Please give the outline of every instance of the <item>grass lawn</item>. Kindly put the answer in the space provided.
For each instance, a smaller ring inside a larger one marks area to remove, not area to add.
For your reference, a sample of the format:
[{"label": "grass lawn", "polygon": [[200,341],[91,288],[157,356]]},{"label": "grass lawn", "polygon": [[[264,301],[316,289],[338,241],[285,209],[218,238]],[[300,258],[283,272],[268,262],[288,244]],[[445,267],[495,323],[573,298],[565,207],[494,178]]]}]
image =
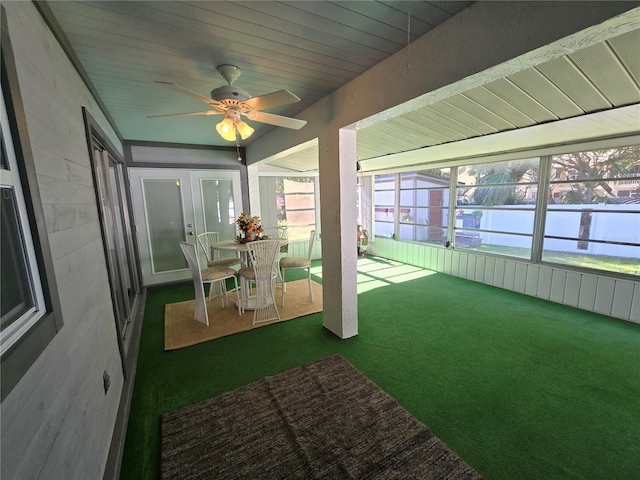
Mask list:
[{"label": "grass lawn", "polygon": [[[543,261],[548,262],[614,272],[633,275],[640,275],[640,258],[619,257],[609,256],[596,256],[576,253],[547,251],[543,255]],[[506,255],[529,259],[530,255],[530,250],[524,248],[489,245],[482,245],[473,249],[480,252],[501,254]]]}]

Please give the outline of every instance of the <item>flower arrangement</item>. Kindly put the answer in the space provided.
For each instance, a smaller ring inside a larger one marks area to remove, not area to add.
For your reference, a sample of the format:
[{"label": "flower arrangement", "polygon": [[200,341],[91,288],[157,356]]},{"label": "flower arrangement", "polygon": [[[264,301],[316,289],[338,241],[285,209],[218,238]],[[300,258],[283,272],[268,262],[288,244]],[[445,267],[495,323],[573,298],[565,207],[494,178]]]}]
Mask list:
[{"label": "flower arrangement", "polygon": [[259,216],[253,216],[243,213],[242,212],[238,218],[237,217],[236,223],[242,235],[238,237],[238,241],[250,241],[256,238],[262,234],[263,230]]}]

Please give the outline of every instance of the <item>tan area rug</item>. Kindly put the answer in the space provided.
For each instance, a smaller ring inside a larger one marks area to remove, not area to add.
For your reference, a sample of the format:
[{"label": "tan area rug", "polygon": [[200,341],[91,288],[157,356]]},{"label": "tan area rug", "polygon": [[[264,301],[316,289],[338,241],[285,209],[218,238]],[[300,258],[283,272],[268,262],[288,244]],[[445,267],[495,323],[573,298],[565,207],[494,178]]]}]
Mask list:
[{"label": "tan area rug", "polygon": [[[207,302],[209,321],[208,327],[198,322],[194,319],[195,300],[175,303],[165,305],[165,334],[164,351],[173,350],[241,332],[323,311],[322,296],[322,285],[312,281],[312,286],[314,294],[314,303],[310,302],[307,279],[287,282],[287,292],[285,296],[285,306],[281,307],[281,286],[276,287],[276,297],[280,320],[253,325],[253,311],[247,311],[239,317],[235,303],[231,301],[228,307],[222,309],[220,298],[216,297]],[[235,293],[230,293],[228,298],[235,300]],[[208,293],[208,288],[204,291]]]}]

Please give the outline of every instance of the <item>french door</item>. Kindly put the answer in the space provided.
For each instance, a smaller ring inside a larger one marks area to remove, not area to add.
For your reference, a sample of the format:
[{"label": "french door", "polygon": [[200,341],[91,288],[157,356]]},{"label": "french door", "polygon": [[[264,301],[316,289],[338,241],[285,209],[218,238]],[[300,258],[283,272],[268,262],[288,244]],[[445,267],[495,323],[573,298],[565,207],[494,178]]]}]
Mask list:
[{"label": "french door", "polygon": [[196,239],[197,235],[206,231],[218,231],[221,240],[230,240],[236,237],[235,220],[242,210],[242,201],[240,175],[239,171],[207,170],[157,169],[131,168],[129,172],[142,275],[144,285],[153,285],[192,278],[178,243],[182,240],[196,245],[202,266],[207,266]]}]

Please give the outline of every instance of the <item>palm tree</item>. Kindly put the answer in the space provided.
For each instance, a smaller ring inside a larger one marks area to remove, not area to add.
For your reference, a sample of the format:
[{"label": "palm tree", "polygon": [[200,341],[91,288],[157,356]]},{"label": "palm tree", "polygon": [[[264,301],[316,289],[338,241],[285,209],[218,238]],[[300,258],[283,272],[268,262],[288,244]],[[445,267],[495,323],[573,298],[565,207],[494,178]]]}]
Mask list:
[{"label": "palm tree", "polygon": [[490,206],[499,205],[514,205],[526,203],[526,192],[527,186],[520,183],[536,182],[538,177],[539,161],[535,160],[519,160],[472,167],[468,173],[476,178],[476,185],[471,187],[470,203],[476,205]]}]

